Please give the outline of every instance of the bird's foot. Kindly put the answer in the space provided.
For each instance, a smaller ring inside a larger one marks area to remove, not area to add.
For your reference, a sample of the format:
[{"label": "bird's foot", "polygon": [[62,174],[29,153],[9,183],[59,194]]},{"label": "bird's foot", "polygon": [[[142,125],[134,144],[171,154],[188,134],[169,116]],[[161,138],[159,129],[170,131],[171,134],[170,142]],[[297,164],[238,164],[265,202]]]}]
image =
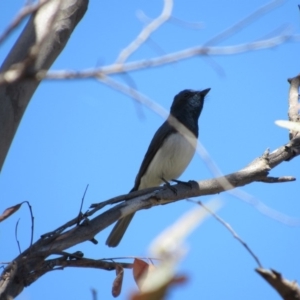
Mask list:
[{"label": "bird's foot", "polygon": [[182,181],[175,179],[170,180],[173,182],[174,182],[178,184],[182,184],[189,187],[191,190],[193,187],[193,182],[195,181],[191,180],[187,181],[189,182]]},{"label": "bird's foot", "polygon": [[161,178],[164,183],[165,183],[164,186],[171,190],[173,193],[177,195],[177,189],[175,187],[171,186],[171,185],[168,181],[163,178]]}]

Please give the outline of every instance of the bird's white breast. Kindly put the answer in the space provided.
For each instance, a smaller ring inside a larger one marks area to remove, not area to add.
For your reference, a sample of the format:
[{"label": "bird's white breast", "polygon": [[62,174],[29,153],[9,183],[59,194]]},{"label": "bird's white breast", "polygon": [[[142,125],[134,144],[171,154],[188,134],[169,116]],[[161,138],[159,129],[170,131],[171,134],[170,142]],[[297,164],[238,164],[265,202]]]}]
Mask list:
[{"label": "bird's white breast", "polygon": [[162,178],[168,181],[172,179],[177,179],[184,171],[190,162],[194,154],[197,143],[197,139],[192,133],[184,137],[182,134],[176,133],[169,136],[155,155],[146,172],[142,178],[138,189],[149,188],[147,187],[159,186],[163,182]]}]

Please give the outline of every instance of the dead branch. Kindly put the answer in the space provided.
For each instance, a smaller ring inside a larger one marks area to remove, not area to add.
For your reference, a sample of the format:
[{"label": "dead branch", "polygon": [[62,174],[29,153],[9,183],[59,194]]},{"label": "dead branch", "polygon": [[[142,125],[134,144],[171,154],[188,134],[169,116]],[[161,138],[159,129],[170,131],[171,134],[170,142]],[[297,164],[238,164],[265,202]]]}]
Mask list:
[{"label": "dead branch", "polygon": [[238,240],[249,253],[254,259],[260,268],[262,268],[262,265],[258,257],[254,253],[251,249],[246,242],[243,241],[229,223],[228,223],[219,216],[200,201],[193,201],[191,202],[196,203],[203,207],[206,211],[207,211],[219,222],[231,233],[234,238]]}]

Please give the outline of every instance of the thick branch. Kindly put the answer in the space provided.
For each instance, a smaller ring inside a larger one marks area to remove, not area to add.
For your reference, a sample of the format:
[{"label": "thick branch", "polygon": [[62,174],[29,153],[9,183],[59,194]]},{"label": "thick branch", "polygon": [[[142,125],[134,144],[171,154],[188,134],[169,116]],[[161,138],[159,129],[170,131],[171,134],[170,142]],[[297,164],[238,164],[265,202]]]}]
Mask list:
[{"label": "thick branch", "polygon": [[16,131],[26,108],[33,94],[41,81],[33,79],[25,79],[20,81],[12,82],[10,78],[20,78],[24,74],[44,69],[48,70],[65,46],[71,34],[76,26],[83,16],[87,9],[88,0],[67,0],[63,1],[57,0],[51,0],[40,8],[29,20],[25,28],[1,67],[0,72],[6,75],[0,80],[10,82],[0,86],[0,117],[1,121],[0,132],[0,171]]}]

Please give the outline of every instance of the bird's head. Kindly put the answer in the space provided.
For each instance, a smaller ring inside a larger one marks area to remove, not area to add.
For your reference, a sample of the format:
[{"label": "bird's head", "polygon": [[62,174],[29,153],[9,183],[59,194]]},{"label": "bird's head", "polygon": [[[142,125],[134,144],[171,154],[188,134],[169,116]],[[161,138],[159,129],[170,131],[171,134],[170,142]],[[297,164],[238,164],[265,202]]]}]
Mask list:
[{"label": "bird's head", "polygon": [[170,113],[175,117],[180,119],[180,117],[184,114],[186,118],[187,116],[188,115],[198,120],[199,117],[202,110],[205,97],[208,93],[210,90],[210,88],[200,91],[191,90],[187,89],[182,91],[175,96],[171,107]]}]

